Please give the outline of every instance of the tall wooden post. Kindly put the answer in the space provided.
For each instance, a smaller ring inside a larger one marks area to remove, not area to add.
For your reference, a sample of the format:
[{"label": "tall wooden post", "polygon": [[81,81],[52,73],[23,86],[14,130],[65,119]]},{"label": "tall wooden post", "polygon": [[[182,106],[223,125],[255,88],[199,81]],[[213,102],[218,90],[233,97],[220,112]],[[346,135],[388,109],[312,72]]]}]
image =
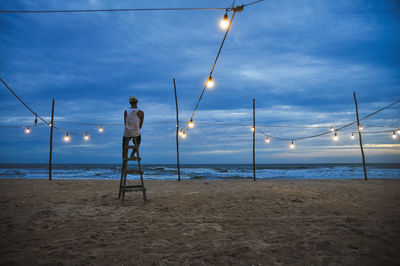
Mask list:
[{"label": "tall wooden post", "polygon": [[177,159],[177,165],[178,177],[178,181],[180,181],[180,171],[179,154],[179,136],[178,138],[179,130],[179,120],[178,107],[177,96],[176,87],[175,78],[173,78],[174,88],[175,97],[176,109],[176,141]]},{"label": "tall wooden post", "polygon": [[255,122],[255,99],[253,99],[253,180],[256,181],[256,177],[255,162],[255,135],[256,131]]},{"label": "tall wooden post", "polygon": [[353,92],[355,104],[356,109],[357,125],[358,132],[360,145],[362,157],[363,165],[364,175],[364,179],[367,180],[367,175],[365,159],[363,148],[361,132],[359,120],[358,107],[357,103],[356,94],[357,93]]},{"label": "tall wooden post", "polygon": [[54,116],[54,105],[55,101],[53,98],[52,103],[52,111],[51,115],[50,132],[50,143],[49,160],[49,180],[52,180],[52,144],[53,134]]}]

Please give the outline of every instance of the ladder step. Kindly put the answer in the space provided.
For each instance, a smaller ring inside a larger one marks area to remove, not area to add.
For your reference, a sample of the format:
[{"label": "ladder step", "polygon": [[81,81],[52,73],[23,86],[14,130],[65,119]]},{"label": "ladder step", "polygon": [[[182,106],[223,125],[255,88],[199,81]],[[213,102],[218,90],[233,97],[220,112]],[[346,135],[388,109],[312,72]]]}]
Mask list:
[{"label": "ladder step", "polygon": [[136,161],[139,159],[135,158],[137,159],[129,158],[124,158],[124,160],[129,161]]},{"label": "ladder step", "polygon": [[125,170],[124,173],[127,174],[143,174],[143,171],[137,170]]},{"label": "ladder step", "polygon": [[142,188],[142,185],[131,185],[129,186],[125,186],[125,188]]},{"label": "ladder step", "polygon": [[147,190],[144,188],[124,188],[126,189],[121,188],[121,191],[124,192],[139,192]]},{"label": "ladder step", "polygon": [[132,145],[128,145],[127,148],[129,149],[136,148],[136,146]]}]

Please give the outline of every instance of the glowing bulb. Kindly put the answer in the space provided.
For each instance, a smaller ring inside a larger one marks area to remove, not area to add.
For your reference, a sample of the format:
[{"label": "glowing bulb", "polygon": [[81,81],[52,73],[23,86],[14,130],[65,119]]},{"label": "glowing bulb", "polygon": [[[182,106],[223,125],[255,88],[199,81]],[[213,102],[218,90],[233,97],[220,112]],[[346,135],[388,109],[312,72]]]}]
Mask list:
[{"label": "glowing bulb", "polygon": [[98,130],[101,134],[104,130],[102,126],[100,126]]},{"label": "glowing bulb", "polygon": [[252,126],[251,129],[252,132],[256,131],[255,130],[254,126]]},{"label": "glowing bulb", "polygon": [[188,123],[189,128],[193,128],[194,127],[194,123],[192,118],[191,117],[189,124]]},{"label": "glowing bulb", "polygon": [[397,138],[396,133],[397,132],[393,132],[392,138],[395,139]]},{"label": "glowing bulb", "polygon": [[331,125],[330,130],[332,133],[334,130],[334,129]]},{"label": "glowing bulb", "polygon": [[295,148],[295,145],[293,141],[292,141],[290,145],[290,148],[293,149]]},{"label": "glowing bulb", "polygon": [[207,88],[213,88],[214,86],[214,82],[211,76],[212,75],[210,75],[207,81],[207,85],[206,83]]},{"label": "glowing bulb", "polygon": [[178,136],[182,136],[183,134],[183,133],[182,129],[180,129],[178,134],[180,135]]},{"label": "glowing bulb", "polygon": [[54,125],[51,123],[49,123],[49,126],[52,127]]},{"label": "glowing bulb", "polygon": [[355,139],[354,133],[353,134],[352,132],[351,139]]},{"label": "glowing bulb", "polygon": [[333,141],[338,141],[339,137],[338,139],[338,136],[336,131],[333,138],[335,140]]},{"label": "glowing bulb", "polygon": [[89,136],[87,132],[84,137],[84,140],[87,141],[88,141],[90,137]]},{"label": "glowing bulb", "polygon": [[363,130],[363,126],[360,125],[359,128],[360,132],[361,131]]},{"label": "glowing bulb", "polygon": [[220,22],[220,28],[226,30],[228,28],[229,24],[228,20],[228,16],[227,12],[226,12],[223,18]]},{"label": "glowing bulb", "polygon": [[29,127],[28,126],[25,130],[26,135],[27,134],[30,134],[31,131]]},{"label": "glowing bulb", "polygon": [[186,134],[185,131],[182,131],[182,138],[186,138]]},{"label": "glowing bulb", "polygon": [[266,143],[270,143],[270,140],[268,136],[265,140]]},{"label": "glowing bulb", "polygon": [[398,129],[397,131],[397,135],[398,133],[400,136],[400,129]]},{"label": "glowing bulb", "polygon": [[64,138],[64,141],[67,142],[71,141],[70,140],[70,138],[67,132]]}]

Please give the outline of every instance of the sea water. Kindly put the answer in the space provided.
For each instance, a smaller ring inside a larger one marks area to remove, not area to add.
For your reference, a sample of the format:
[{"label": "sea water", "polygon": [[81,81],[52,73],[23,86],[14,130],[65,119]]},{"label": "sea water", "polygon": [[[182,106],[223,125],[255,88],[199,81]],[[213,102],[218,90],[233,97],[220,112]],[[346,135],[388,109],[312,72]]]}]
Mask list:
[{"label": "sea water", "polygon": [[[257,179],[364,179],[363,168],[361,164],[276,164],[266,165],[260,164],[256,166],[256,173]],[[182,180],[194,179],[205,180],[218,180],[249,179],[253,179],[253,169],[251,164],[234,165],[226,164],[185,164],[180,166]],[[52,174],[53,179],[120,179],[121,169],[121,165],[111,164],[54,164]],[[48,179],[48,164],[0,164],[0,178],[15,178]],[[175,164],[146,164],[142,165],[145,180],[177,180],[177,168]],[[393,179],[400,178],[400,164],[367,164],[367,172],[369,178],[386,178]],[[138,178],[130,174],[129,178]]]}]

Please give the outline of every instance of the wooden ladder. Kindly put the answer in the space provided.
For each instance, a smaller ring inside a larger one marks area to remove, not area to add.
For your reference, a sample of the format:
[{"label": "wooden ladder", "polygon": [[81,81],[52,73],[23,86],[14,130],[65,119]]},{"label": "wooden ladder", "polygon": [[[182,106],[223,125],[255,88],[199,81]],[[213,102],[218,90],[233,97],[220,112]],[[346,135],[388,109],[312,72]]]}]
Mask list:
[{"label": "wooden ladder", "polygon": [[[119,199],[125,200],[125,192],[138,192],[142,191],[143,193],[143,198],[145,202],[147,202],[146,193],[146,189],[144,185],[143,176],[143,171],[142,171],[140,162],[141,160],[139,153],[139,149],[135,148],[137,147],[133,145],[126,145],[123,151],[123,159],[121,171],[121,176],[119,192]],[[131,161],[135,161],[135,159],[131,159],[128,155],[129,153],[129,149],[137,149],[136,151],[138,167],[136,170],[129,170],[128,167],[128,162]],[[128,174],[139,174],[140,176],[140,185],[127,185],[126,183]]]}]

